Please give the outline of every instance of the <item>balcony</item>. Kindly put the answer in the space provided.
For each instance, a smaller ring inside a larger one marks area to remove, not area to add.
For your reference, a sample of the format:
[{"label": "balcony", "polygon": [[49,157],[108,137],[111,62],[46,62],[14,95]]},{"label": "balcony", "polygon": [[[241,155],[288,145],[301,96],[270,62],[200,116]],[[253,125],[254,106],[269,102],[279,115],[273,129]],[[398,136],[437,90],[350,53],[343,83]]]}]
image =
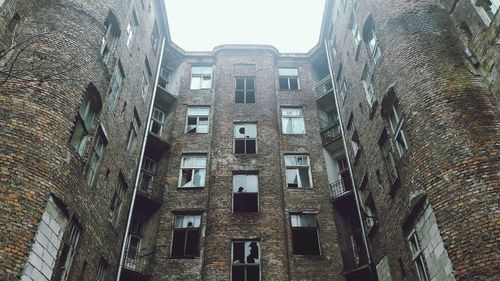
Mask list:
[{"label": "balcony", "polygon": [[126,257],[123,264],[123,269],[124,269],[121,281],[136,280],[149,280],[152,271],[151,268],[152,254],[144,255],[139,254],[135,255],[131,254],[127,248],[125,255]]},{"label": "balcony", "polygon": [[335,123],[323,129],[322,129],[320,133],[323,146],[327,146],[338,140],[340,140],[341,136],[340,124],[339,123]]},{"label": "balcony", "polygon": [[329,75],[328,75],[325,77],[320,81],[316,83],[315,90],[316,98],[318,99],[328,94],[333,93],[333,85],[331,79]]},{"label": "balcony", "polygon": [[[363,241],[362,231],[358,228],[350,232],[341,251],[342,256],[343,260],[344,270],[344,274],[350,280],[370,280],[369,275],[369,267],[367,255],[365,247]],[[366,278],[358,279],[358,278],[363,276]],[[351,278],[355,276],[357,276],[357,278]]]}]

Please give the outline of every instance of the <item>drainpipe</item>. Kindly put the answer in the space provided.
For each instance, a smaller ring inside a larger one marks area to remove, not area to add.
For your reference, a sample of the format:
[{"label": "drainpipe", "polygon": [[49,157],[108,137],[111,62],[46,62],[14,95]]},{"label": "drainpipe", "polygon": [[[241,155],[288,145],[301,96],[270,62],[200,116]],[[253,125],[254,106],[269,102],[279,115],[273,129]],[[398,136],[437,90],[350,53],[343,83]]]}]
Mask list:
[{"label": "drainpipe", "polygon": [[120,281],[121,274],[127,245],[126,244],[129,231],[133,214],[138,185],[140,178],[140,169],[141,169],[145,151],[147,138],[149,131],[153,109],[155,99],[157,90],[157,85],[161,68],[161,65],[163,56],[166,37],[163,37],[162,42],[160,55],[157,70],[153,91],[148,113],[147,121],[145,125],[146,130],[144,134],[143,139],[139,161],[137,165],[136,171],[137,171],[134,182],[134,186],[129,210],[127,223],[126,228],[123,239],[121,252],[120,257],[119,265],[116,277],[116,281]]},{"label": "drainpipe", "polygon": [[[328,48],[328,44],[327,40],[324,40],[326,55],[327,55],[328,67],[333,87],[335,104],[339,121],[341,134],[343,143],[343,147],[346,158],[348,164],[350,177],[351,179],[351,183],[353,187],[354,195],[356,203],[356,208],[361,227],[363,242],[365,247],[368,263],[370,266],[372,262],[371,257],[366,237],[366,233],[360,208],[360,204],[357,190],[353,175],[351,162],[349,157],[349,153],[347,147],[344,129],[342,125],[342,118],[339,103],[337,98],[337,94],[335,82],[333,78],[333,72]],[[370,271],[371,273],[371,266]]]}]

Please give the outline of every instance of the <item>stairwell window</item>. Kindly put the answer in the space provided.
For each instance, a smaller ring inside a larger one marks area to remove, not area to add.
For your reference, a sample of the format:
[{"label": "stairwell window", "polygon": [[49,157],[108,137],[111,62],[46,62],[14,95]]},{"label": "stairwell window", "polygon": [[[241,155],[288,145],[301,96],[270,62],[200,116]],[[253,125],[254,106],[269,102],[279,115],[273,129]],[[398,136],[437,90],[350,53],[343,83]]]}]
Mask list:
[{"label": "stairwell window", "polygon": [[210,107],[206,106],[189,106],[187,110],[187,116],[186,133],[209,133],[209,119]]},{"label": "stairwell window", "polygon": [[132,39],[133,41],[134,34],[138,32],[139,21],[137,16],[135,10],[133,10],[131,19],[127,26],[126,33],[127,31],[127,40],[126,45],[129,49],[131,47]]},{"label": "stairwell window", "polygon": [[124,179],[122,174],[120,173],[113,196],[111,201],[110,210],[110,221],[112,225],[112,226],[116,228],[119,224],[122,215],[124,203],[126,199],[126,194],[127,186]]},{"label": "stairwell window", "polygon": [[282,90],[299,90],[300,88],[299,77],[298,72],[298,68],[280,68],[278,69],[279,79],[279,89]]},{"label": "stairwell window", "polygon": [[120,35],[120,29],[118,25],[118,22],[115,16],[110,11],[104,23],[105,29],[106,31],[101,43],[100,53],[104,62],[108,63],[111,56],[115,48],[117,42]]},{"label": "stairwell window", "polygon": [[302,108],[286,107],[281,108],[282,114],[282,130],[283,134],[305,134],[304,117],[304,113]]},{"label": "stairwell window", "polygon": [[319,237],[316,216],[315,214],[309,214],[301,213],[297,214],[290,214],[292,234],[293,254],[296,255],[320,255]]},{"label": "stairwell window", "polygon": [[163,127],[163,123],[165,118],[165,113],[161,110],[155,107],[154,106],[152,115],[151,126],[150,131],[155,134],[161,136]]},{"label": "stairwell window", "polygon": [[212,77],[213,67],[211,66],[192,66],[191,71],[191,86],[190,88],[194,90],[203,89],[211,89],[212,85]]},{"label": "stairwell window", "polygon": [[234,126],[235,150],[235,154],[257,154],[257,124],[251,123],[235,123]]},{"label": "stairwell window", "polygon": [[[91,97],[93,89],[97,91],[94,86],[89,86],[83,98],[83,100],[78,110],[75,125],[70,141],[70,143],[79,155],[82,156],[85,150],[88,139],[88,136],[93,124],[94,118],[100,108],[97,103],[92,101]],[[93,96],[97,96],[99,95],[96,91]]]},{"label": "stairwell window", "polygon": [[309,156],[305,155],[285,155],[286,176],[287,188],[308,188],[312,187],[312,183],[311,179],[312,179],[309,162]]},{"label": "stairwell window", "polygon": [[381,56],[381,52],[378,43],[376,35],[375,24],[371,15],[366,19],[363,29],[363,38],[368,47],[369,51],[369,52],[374,63],[376,64]]},{"label": "stairwell window", "polygon": [[87,171],[86,180],[87,185],[92,186],[97,174],[101,162],[104,155],[105,146],[108,142],[102,127],[100,127],[96,136],[94,146],[92,150],[91,157]]},{"label": "stairwell window", "polygon": [[489,26],[491,23],[500,6],[500,0],[470,0],[476,9],[477,12],[486,26]]},{"label": "stairwell window", "polygon": [[237,77],[236,80],[235,101],[235,103],[255,103],[255,91],[254,78],[241,77]]},{"label": "stairwell window", "polygon": [[255,240],[232,241],[232,248],[231,277],[231,281],[260,281],[260,242]]},{"label": "stairwell window", "polygon": [[179,179],[179,187],[183,188],[204,187],[205,185],[205,179],[207,158],[206,155],[187,155],[182,157],[181,164]]},{"label": "stairwell window", "polygon": [[142,168],[141,169],[140,183],[139,190],[149,195],[151,195],[153,190],[153,182],[154,176],[156,169],[157,164],[156,161],[150,158],[145,156],[143,160]]},{"label": "stairwell window", "polygon": [[172,243],[171,250],[171,258],[194,258],[199,256],[199,242],[200,236],[201,214],[180,214],[174,216],[174,227]]},{"label": "stairwell window", "polygon": [[233,177],[233,213],[248,212],[258,212],[258,174],[234,174]]},{"label": "stairwell window", "polygon": [[362,84],[364,89],[367,101],[371,108],[374,104],[376,100],[372,81],[373,79],[373,71],[367,66],[369,65],[365,65],[361,80],[362,80]]}]

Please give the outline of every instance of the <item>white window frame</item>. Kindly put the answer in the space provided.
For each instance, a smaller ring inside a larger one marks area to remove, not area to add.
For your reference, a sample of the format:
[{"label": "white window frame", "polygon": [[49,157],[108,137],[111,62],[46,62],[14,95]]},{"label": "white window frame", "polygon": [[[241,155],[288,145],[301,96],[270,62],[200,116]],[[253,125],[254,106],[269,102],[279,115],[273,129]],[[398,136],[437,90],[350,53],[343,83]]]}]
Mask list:
[{"label": "white window frame", "polygon": [[[286,184],[287,188],[297,189],[306,188],[313,188],[313,182],[312,175],[310,167],[310,160],[309,155],[299,154],[288,154],[284,155],[285,167],[285,172]],[[288,180],[291,175],[292,177],[294,173],[297,180],[297,187],[289,186],[289,182]],[[308,182],[303,182],[300,171],[307,169]],[[307,163],[304,164],[298,163],[304,160],[298,161],[298,159],[305,159]],[[294,163],[290,163],[293,161]]]},{"label": "white window frame", "polygon": [[[187,108],[186,119],[186,124],[185,133],[191,133],[189,132],[198,133],[209,133],[210,129],[210,125],[209,121],[210,117],[210,107],[208,106],[188,106]],[[190,116],[192,118],[196,118],[196,125],[190,125],[194,127],[190,128],[189,121]],[[205,119],[206,117],[206,125],[204,124],[199,124],[204,121],[200,119]],[[207,111],[207,114],[202,114],[199,112],[201,109],[203,113],[204,112]],[[191,114],[189,111],[194,112],[198,111],[198,112],[197,114]]]},{"label": "white window frame", "polygon": [[78,111],[77,118],[70,141],[70,143],[79,155],[82,156],[85,150],[88,139],[88,136],[93,124],[94,118],[97,113],[93,105],[88,93],[86,93],[80,106]]},{"label": "white window frame", "polygon": [[[281,110],[282,119],[281,117],[282,125],[282,133],[285,134],[305,134],[305,127],[304,112],[303,108],[293,107],[282,107]],[[300,128],[296,129],[293,124],[294,124],[293,119],[298,119],[302,120],[302,130],[300,130]],[[299,114],[298,115],[292,114],[286,114],[286,110],[299,110]],[[289,120],[286,122],[290,122],[291,126],[291,131],[287,131],[287,126],[283,125],[286,123],[285,120]]]},{"label": "white window frame", "polygon": [[389,112],[388,121],[391,129],[391,133],[393,138],[393,142],[397,149],[400,158],[406,153],[409,147],[407,141],[406,134],[403,128],[404,118],[397,103],[393,103],[391,107],[391,111]]},{"label": "white window frame", "polygon": [[[152,120],[150,128],[150,131],[155,134],[161,136],[163,127],[164,120],[165,118],[165,114],[162,110],[155,107],[154,106],[152,116],[151,118]],[[158,129],[158,132],[155,132],[153,129],[156,125]]]},{"label": "white window frame", "polygon": [[[177,259],[200,257],[200,241],[202,233],[201,228],[202,218],[202,214],[196,214],[198,213],[190,214],[187,213],[183,214],[174,214],[173,224],[172,239],[170,254],[171,258],[179,258]],[[184,231],[185,238],[184,239],[183,252],[183,256],[173,257],[174,242],[175,230],[179,230]],[[198,241],[196,241],[197,245],[197,251],[196,255],[192,256],[186,254],[187,239],[187,235],[189,231],[198,231]],[[183,222],[185,217],[190,218],[186,220],[192,223],[191,227],[188,224],[184,227]],[[178,220],[181,219],[180,226]]]},{"label": "white window frame", "polygon": [[106,32],[102,39],[101,44],[100,53],[102,57],[102,59],[104,63],[108,63],[110,57],[118,41],[118,37],[119,35],[115,33],[114,29],[118,29],[118,27],[115,27],[111,19],[111,15],[108,15],[108,16],[105,23]]},{"label": "white window frame", "polygon": [[213,66],[211,65],[201,65],[197,66],[192,66],[191,69],[191,78],[190,89],[193,90],[197,90],[210,89],[212,88],[213,72]]},{"label": "white window frame", "polygon": [[137,15],[135,11],[135,9],[133,9],[132,12],[132,16],[128,24],[126,29],[127,35],[127,40],[126,44],[127,48],[130,48],[134,35],[135,34],[137,30],[139,25],[139,21]]},{"label": "white window frame", "polygon": [[104,153],[105,147],[107,142],[104,137],[99,132],[96,134],[96,138],[92,151],[92,156],[89,165],[86,178],[86,183],[90,186],[92,186],[94,182],[102,160]]},{"label": "white window frame", "polygon": [[141,81],[141,96],[144,97],[147,95],[149,88],[149,77],[150,75],[146,65],[145,64],[143,71],[143,73]]},{"label": "white window frame", "polygon": [[366,64],[361,78],[367,101],[370,107],[372,107],[376,100],[376,98],[373,85],[373,74],[371,70],[369,68]]},{"label": "white window frame", "polygon": [[[260,263],[261,257],[260,240],[232,240],[231,243],[231,281],[233,281],[233,270],[234,267],[244,267],[245,276],[244,274],[245,280],[248,277],[246,273],[248,267],[258,267],[259,275],[259,280],[262,280],[261,275],[261,267]],[[245,259],[243,263],[239,262],[240,261],[236,262],[235,261],[234,253],[235,243],[244,243],[244,249],[246,249],[247,245],[251,245],[251,243],[256,243],[258,248],[258,252],[257,254],[258,258],[256,259],[256,263],[248,263],[246,257],[249,255],[246,255],[246,250],[244,253],[244,259]],[[239,280],[234,280],[235,281],[241,281]]]},{"label": "white window frame", "polygon": [[114,69],[109,85],[108,96],[108,100],[110,104],[110,108],[113,109],[116,103],[118,93],[119,93],[123,84],[123,81],[125,77],[122,66],[120,60],[118,60]]},{"label": "white window frame", "polygon": [[[279,90],[290,91],[297,91],[301,89],[300,85],[299,72],[299,68],[297,67],[281,67],[279,68],[278,69],[278,74],[279,78],[278,82]],[[297,89],[292,89],[291,86],[291,82],[289,82],[293,79],[297,79]],[[282,79],[287,79],[287,88],[281,88],[281,85],[280,80]],[[295,75],[289,74],[284,74],[283,72],[289,71],[291,70],[295,70],[296,74]]]},{"label": "white window frame", "polygon": [[480,17],[483,22],[486,26],[490,26],[500,6],[500,0],[489,0],[491,4],[489,7],[490,11],[489,12],[482,6],[478,6],[477,4],[478,0],[470,0]]},{"label": "white window frame", "polygon": [[[238,155],[254,155],[258,153],[258,145],[257,138],[258,140],[257,129],[257,123],[234,123],[234,153]],[[242,153],[237,153],[236,150],[236,142],[238,141],[243,141],[244,143],[244,152]],[[254,149],[255,153],[248,153],[247,150],[247,141],[252,141],[253,140],[255,145]],[[244,128],[244,132],[243,134],[239,132],[238,128]],[[252,134],[253,131],[249,128],[254,128],[255,135]]]},{"label": "white window frame", "polygon": [[[235,103],[239,103],[245,104],[250,103],[254,103],[256,102],[255,89],[255,78],[253,77],[236,77],[235,80]],[[243,102],[236,102],[236,98],[239,92],[243,95]],[[253,102],[249,102],[248,99],[248,94],[250,93],[253,92]],[[238,82],[238,80],[243,80],[243,88],[237,88]],[[249,79],[253,81],[253,89],[248,88],[248,84]]]},{"label": "white window frame", "polygon": [[[154,160],[146,156],[144,156],[144,157],[141,169],[141,172],[140,179],[141,177],[139,189],[144,192],[145,192],[149,195],[151,195],[152,191],[152,187],[156,170],[157,162]],[[146,187],[144,185],[144,178],[145,175],[150,178]]]},{"label": "white window frame", "polygon": [[[205,187],[205,182],[207,166],[207,162],[208,160],[206,155],[196,154],[190,154],[186,155],[183,155],[181,159],[181,163],[179,175],[178,188],[200,188]],[[183,176],[183,170],[191,170],[191,179],[182,186]],[[204,160],[204,165],[186,165],[185,163],[188,158],[193,158],[195,163],[199,160]],[[200,185],[194,185],[194,177],[197,172],[201,174],[201,180]],[[188,183],[192,183],[188,185]]]},{"label": "white window frame", "polygon": [[423,252],[420,247],[420,243],[415,229],[414,228],[407,237],[407,241],[412,254],[412,260],[415,266],[417,272],[417,276],[419,281],[428,281],[430,280],[426,262]]},{"label": "white window frame", "polygon": [[[259,181],[258,174],[254,173],[239,173],[233,175],[232,194],[232,212],[235,213],[244,213],[242,212],[235,212],[235,194],[241,193],[250,194],[256,194],[257,198],[257,213],[259,209]],[[255,190],[251,190],[252,188],[248,186],[247,181],[248,177],[255,177],[255,184],[256,182]],[[238,190],[242,187],[238,187],[237,184],[238,178],[243,178],[244,182],[243,190],[242,191]]]},{"label": "white window frame", "polygon": [[124,203],[126,199],[125,197],[127,188],[124,180],[122,176],[120,175],[117,182],[114,194],[112,199],[110,211],[111,212],[110,221],[112,225],[112,226],[116,228],[119,224],[119,221],[122,215],[122,214]]}]

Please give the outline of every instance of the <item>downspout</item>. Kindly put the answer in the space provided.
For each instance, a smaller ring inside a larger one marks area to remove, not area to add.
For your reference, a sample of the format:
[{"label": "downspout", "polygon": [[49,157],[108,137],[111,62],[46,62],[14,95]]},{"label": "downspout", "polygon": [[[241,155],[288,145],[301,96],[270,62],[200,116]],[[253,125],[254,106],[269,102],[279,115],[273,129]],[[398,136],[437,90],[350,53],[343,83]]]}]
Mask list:
[{"label": "downspout", "polygon": [[139,161],[137,165],[133,191],[129,210],[127,223],[123,239],[121,252],[120,257],[119,265],[116,277],[116,281],[119,281],[121,276],[122,268],[127,245],[126,244],[129,231],[133,214],[133,211],[138,187],[138,183],[140,178],[140,171],[142,164],[146,147],[146,143],[150,125],[157,89],[157,85],[161,68],[161,65],[163,56],[166,37],[163,37],[162,42],[161,49],[153,91],[146,124],[145,125],[145,131],[143,139]]},{"label": "downspout", "polygon": [[[351,183],[353,187],[354,195],[356,203],[356,208],[361,228],[363,241],[369,265],[371,265],[371,257],[366,237],[366,233],[360,208],[360,204],[357,190],[353,175],[353,172],[346,141],[344,129],[342,125],[342,118],[339,104],[337,96],[337,92],[335,82],[333,78],[333,72],[330,57],[327,40],[324,40],[325,45],[325,49],[328,63],[328,67],[330,74],[331,81],[333,86],[335,104],[340,125],[340,129],[342,138],[344,152],[347,157],[346,158],[348,164],[350,177],[351,179]],[[371,272],[371,266],[370,269]]]}]

